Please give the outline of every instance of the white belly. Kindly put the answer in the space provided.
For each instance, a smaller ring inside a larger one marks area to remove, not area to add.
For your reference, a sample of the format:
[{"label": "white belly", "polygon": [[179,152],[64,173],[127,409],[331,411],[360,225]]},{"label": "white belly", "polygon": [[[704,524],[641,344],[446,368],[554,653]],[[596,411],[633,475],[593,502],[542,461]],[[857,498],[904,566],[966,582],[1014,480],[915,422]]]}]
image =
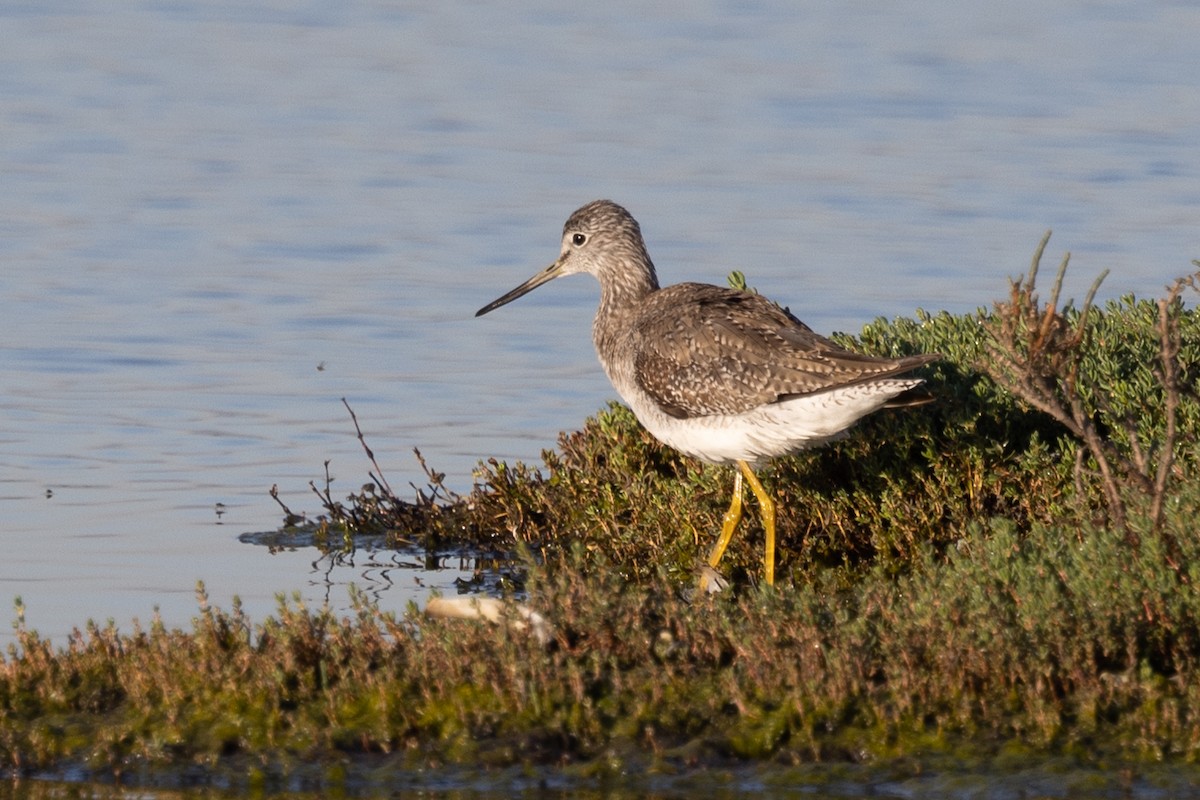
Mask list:
[{"label": "white belly", "polygon": [[626,398],[638,419],[655,438],[676,450],[711,463],[727,464],[740,460],[751,462],[776,457],[823,444],[836,438],[864,416],[880,408],[893,397],[921,383],[921,379],[887,379],[789,399],[766,405],[735,415],[717,415],[679,419],[665,414],[645,394]]}]

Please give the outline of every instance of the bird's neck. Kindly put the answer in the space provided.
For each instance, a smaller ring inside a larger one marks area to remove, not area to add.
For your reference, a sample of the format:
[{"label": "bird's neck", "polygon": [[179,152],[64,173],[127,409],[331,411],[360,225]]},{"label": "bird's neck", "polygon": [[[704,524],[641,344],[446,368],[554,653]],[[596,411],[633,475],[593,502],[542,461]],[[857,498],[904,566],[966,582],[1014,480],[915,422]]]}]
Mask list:
[{"label": "bird's neck", "polygon": [[625,267],[602,277],[600,303],[593,326],[593,339],[599,353],[611,352],[616,338],[628,331],[643,301],[650,295],[659,290],[659,283],[652,263],[647,257],[638,264],[636,269]]},{"label": "bird's neck", "polygon": [[636,307],[645,297],[659,289],[659,285],[655,269],[648,256],[643,253],[642,257],[629,264],[616,265],[605,274],[598,276],[601,288],[600,313],[618,313]]}]

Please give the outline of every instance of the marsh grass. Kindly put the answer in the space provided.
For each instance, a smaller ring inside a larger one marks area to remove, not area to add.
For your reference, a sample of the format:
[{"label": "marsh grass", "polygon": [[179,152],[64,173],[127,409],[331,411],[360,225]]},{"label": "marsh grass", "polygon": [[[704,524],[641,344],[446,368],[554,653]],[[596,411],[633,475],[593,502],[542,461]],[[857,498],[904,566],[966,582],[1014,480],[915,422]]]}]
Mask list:
[{"label": "marsh grass", "polygon": [[[469,496],[446,493],[435,471],[410,502],[393,493],[359,430],[371,468],[369,485],[342,497],[325,479],[317,523],[331,548],[364,532],[392,531],[431,542],[477,542],[519,553],[529,576],[524,601],[550,620],[555,634],[547,647],[515,628],[383,613],[359,594],[346,618],[282,598],[276,615],[260,623],[210,606],[203,594],[191,630],[86,628],[57,650],[21,623],[0,671],[0,763],[20,773],[77,764],[98,772],[134,775],[161,768],[228,769],[258,781],[314,769],[330,785],[344,779],[348,764],[550,764],[583,770],[641,768],[670,771],[728,761],[893,763],[917,772],[930,758],[1015,763],[1036,753],[1107,765],[1196,760],[1200,753],[1200,628],[1196,371],[1200,349],[1198,316],[1181,301],[1190,279],[1169,286],[1163,303],[1125,297],[1100,307],[1037,300],[1034,268],[997,307],[968,315],[928,314],[865,326],[855,346],[883,354],[941,351],[946,358],[924,372],[936,404],[872,416],[842,442],[773,463],[762,475],[780,502],[781,570],[774,591],[757,586],[761,539],[751,512],[727,557],[734,590],[695,599],[688,590],[729,498],[730,475],[658,446],[622,406],[610,406],[561,439],[539,468],[485,461]],[[285,508],[285,525],[303,521]]]},{"label": "marsh grass", "polygon": [[[514,629],[383,613],[358,596],[353,614],[341,618],[288,600],[263,624],[209,606],[204,596],[190,631],[170,630],[157,623],[131,633],[89,626],[59,651],[23,628],[0,673],[0,755],[10,768],[35,771],[68,763],[129,776],[184,765],[276,776],[321,764],[334,776],[350,759],[390,757],[409,767],[454,763],[571,765],[618,758],[630,766],[670,769],[734,760],[886,762],[942,754],[975,763],[1020,751],[1054,753],[1087,760],[1192,759],[1200,736],[1200,684],[1194,678],[1200,647],[1200,599],[1144,536],[1140,548],[1105,528],[1064,534],[1040,523],[1023,533],[1006,521],[980,525],[941,556],[928,547],[899,578],[877,565],[850,586],[833,579],[686,601],[665,574],[630,582],[576,545],[537,571],[529,602],[556,623],[549,647]],[[1180,537],[1187,564],[1200,563],[1195,537]],[[1168,528],[1189,523],[1168,513]]]}]

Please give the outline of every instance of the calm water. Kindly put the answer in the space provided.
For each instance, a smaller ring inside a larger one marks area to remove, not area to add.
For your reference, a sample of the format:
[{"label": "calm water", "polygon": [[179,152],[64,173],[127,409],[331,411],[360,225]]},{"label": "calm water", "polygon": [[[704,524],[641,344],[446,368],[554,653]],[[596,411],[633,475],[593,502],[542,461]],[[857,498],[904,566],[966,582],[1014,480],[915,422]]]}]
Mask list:
[{"label": "calm water", "polygon": [[967,311],[999,297],[1048,227],[1055,230],[1051,253],[1074,252],[1076,297],[1101,269],[1112,268],[1105,294],[1154,293],[1200,254],[1200,47],[1200,9],[1193,3],[1022,2],[973,7],[946,0],[801,9],[787,0],[704,4],[603,3],[580,9],[535,0],[510,4],[186,2],[9,2],[0,4],[0,475],[0,603],[23,596],[29,624],[57,640],[87,619],[147,620],[157,606],[169,625],[188,625],[198,579],[223,606],[237,593],[256,617],[271,611],[277,591],[345,605],[345,583],[366,583],[396,609],[461,575],[457,561],[433,574],[384,560],[327,570],[311,552],[275,554],[236,541],[241,532],[275,528],[281,516],[266,492],[273,483],[294,511],[319,508],[307,487],[327,458],[343,492],[359,487],[369,469],[339,398],[349,399],[394,488],[425,482],[410,449],[416,445],[454,488],[467,489],[479,458],[530,459],[614,395],[592,356],[589,328],[597,287],[586,277],[558,283],[480,321],[473,311],[555,258],[562,221],[580,203],[609,195],[638,215],[663,279],[720,281],[734,267],[820,330],[853,330],[876,315],[910,315],[916,307]]},{"label": "calm water", "polygon": [[[714,769],[708,772],[596,778],[533,775],[525,769],[469,771],[446,769],[406,773],[390,787],[367,783],[322,792],[307,784],[284,791],[257,790],[241,792],[211,788],[151,791],[90,784],[30,781],[0,786],[0,798],[15,800],[228,800],[241,797],[268,798],[275,800],[315,800],[329,796],[369,798],[421,797],[430,800],[556,800],[688,800],[699,797],[728,800],[752,797],[776,800],[851,800],[865,797],[904,800],[1185,800],[1199,796],[1193,768],[1161,769],[1150,767],[1141,776],[1079,768],[1066,761],[989,773],[967,770],[956,772],[930,772],[910,777],[890,777],[868,767],[824,765],[787,769],[777,765],[762,768]],[[378,772],[366,779],[380,780]]]}]

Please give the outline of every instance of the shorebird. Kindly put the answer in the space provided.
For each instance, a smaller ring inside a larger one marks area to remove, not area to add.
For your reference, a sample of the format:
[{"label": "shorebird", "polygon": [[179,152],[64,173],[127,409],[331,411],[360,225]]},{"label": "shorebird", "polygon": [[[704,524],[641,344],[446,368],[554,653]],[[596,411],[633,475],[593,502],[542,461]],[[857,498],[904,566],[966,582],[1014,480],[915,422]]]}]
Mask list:
[{"label": "shorebird", "polygon": [[[765,537],[764,578],[768,586],[774,583],[776,506],[750,465],[834,440],[865,415],[887,406],[912,405],[902,397],[923,381],[916,377],[897,377],[941,357],[935,353],[886,359],[851,352],[814,332],[785,309],[755,293],[699,283],[681,283],[661,288],[637,222],[626,209],[608,200],[596,200],[576,210],[564,224],[559,257],[552,264],[475,313],[479,317],[558,277],[587,272],[599,280],[601,295],[591,334],[603,370],[643,426],[659,441],[683,453],[709,463],[736,465],[732,500],[707,563],[715,571],[742,516],[743,478],[758,499]],[[701,577],[701,588],[710,587],[710,577]]]}]

